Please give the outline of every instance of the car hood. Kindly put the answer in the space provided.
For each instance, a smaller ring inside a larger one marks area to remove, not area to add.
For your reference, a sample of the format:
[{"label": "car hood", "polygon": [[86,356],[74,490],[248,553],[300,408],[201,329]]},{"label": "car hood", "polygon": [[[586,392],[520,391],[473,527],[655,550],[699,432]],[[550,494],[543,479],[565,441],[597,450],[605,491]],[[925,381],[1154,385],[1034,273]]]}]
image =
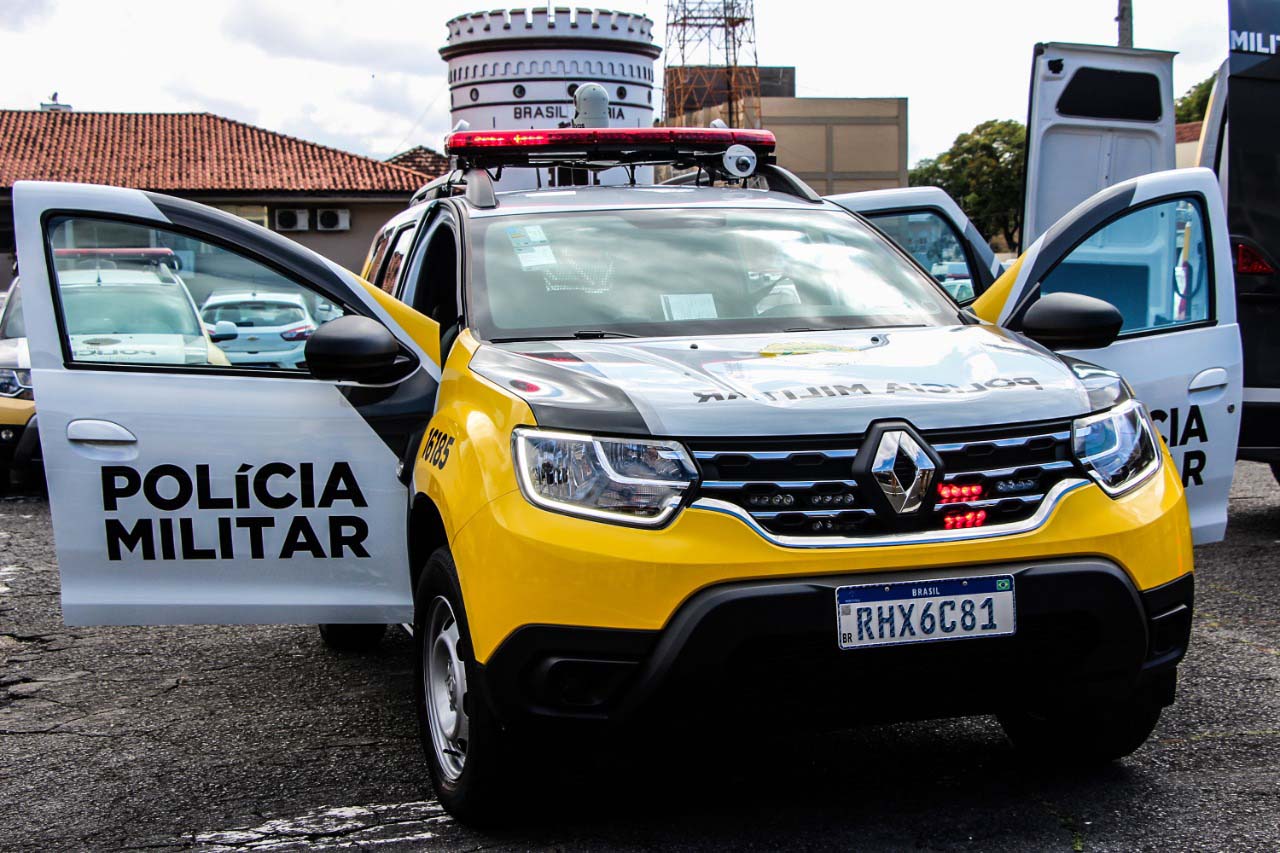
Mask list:
[{"label": "car hood", "polygon": [[515,343],[482,346],[472,358],[471,369],[528,402],[540,426],[555,428],[685,437],[708,436],[825,435],[860,433],[878,419],[903,419],[924,430],[1068,418],[1090,411],[1089,393],[1070,366],[1050,352],[994,326],[966,326],[729,336],[632,341],[620,339]]}]

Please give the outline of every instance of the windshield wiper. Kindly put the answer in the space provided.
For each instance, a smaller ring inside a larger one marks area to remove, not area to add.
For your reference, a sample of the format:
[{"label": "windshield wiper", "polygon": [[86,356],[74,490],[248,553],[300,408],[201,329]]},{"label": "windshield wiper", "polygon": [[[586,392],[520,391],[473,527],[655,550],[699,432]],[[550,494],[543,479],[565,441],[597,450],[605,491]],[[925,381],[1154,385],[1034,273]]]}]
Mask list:
[{"label": "windshield wiper", "polygon": [[572,333],[572,337],[576,339],[622,338],[635,338],[641,336],[633,334],[618,332],[587,329],[589,330],[577,330]]},{"label": "windshield wiper", "polygon": [[569,338],[580,339],[625,338],[636,338],[642,336],[633,334],[617,332],[609,332],[601,330],[581,330],[566,334],[539,336],[529,336],[494,338],[488,342],[495,344],[523,342],[538,342],[564,340]]}]

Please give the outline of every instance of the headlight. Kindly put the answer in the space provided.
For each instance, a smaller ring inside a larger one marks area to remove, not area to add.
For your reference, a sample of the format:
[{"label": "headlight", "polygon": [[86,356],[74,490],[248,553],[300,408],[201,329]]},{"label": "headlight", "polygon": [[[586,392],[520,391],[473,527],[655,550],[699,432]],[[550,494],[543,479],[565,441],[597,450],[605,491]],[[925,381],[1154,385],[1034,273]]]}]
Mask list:
[{"label": "headlight", "polygon": [[523,494],[531,503],[548,509],[601,520],[654,527],[662,525],[677,511],[684,493],[696,476],[696,470],[682,444],[668,441],[595,437],[586,435],[518,428],[512,436],[518,479]]},{"label": "headlight", "polygon": [[1073,452],[1097,483],[1112,497],[1125,493],[1151,477],[1160,468],[1161,456],[1155,430],[1144,408],[1135,400],[1130,400],[1105,412],[1076,420],[1073,425]]},{"label": "headlight", "polygon": [[31,374],[29,370],[0,369],[0,397],[22,397],[26,399],[31,399]]}]

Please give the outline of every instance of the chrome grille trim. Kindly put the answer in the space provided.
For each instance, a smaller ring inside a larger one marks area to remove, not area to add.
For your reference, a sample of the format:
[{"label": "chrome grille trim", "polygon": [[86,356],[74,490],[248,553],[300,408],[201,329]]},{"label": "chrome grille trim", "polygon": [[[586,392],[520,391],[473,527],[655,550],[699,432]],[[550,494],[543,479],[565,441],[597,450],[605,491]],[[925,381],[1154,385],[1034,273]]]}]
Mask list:
[{"label": "chrome grille trim", "polygon": [[1056,432],[1005,438],[977,439],[971,441],[933,444],[933,449],[939,453],[952,453],[963,452],[974,446],[988,445],[1004,448],[1023,446],[1037,440],[1049,439],[1056,443],[1065,442],[1070,440],[1072,433],[1068,430]]},{"label": "chrome grille trim", "polygon": [[853,459],[857,453],[856,449],[829,449],[766,451],[732,450],[694,451],[695,459],[711,461],[721,457],[743,456],[756,461],[784,461],[795,455],[812,456],[823,456],[829,459]]},{"label": "chrome grille trim", "polygon": [[811,489],[821,485],[838,485],[848,488],[857,488],[857,482],[851,479],[841,480],[707,480],[700,483],[702,489],[723,490],[730,490],[754,487],[774,487],[778,489]]},{"label": "chrome grille trim", "polygon": [[1076,489],[1089,485],[1091,481],[1079,478],[1070,478],[1059,481],[1045,494],[1044,499],[1034,514],[1023,520],[1007,524],[952,530],[935,530],[865,537],[776,535],[763,528],[747,511],[732,503],[712,498],[699,498],[689,507],[734,516],[755,530],[758,535],[776,545],[793,548],[854,548],[964,541],[1025,533],[1036,529],[1042,525],[1065,496]]},{"label": "chrome grille trim", "polygon": [[1037,502],[1045,498],[1044,492],[1018,495],[1007,495],[995,498],[966,501],[962,500],[950,503],[937,503],[934,508],[935,512],[948,512],[976,508],[989,508],[1005,502],[1015,501],[1026,504]]},{"label": "chrome grille trim", "polygon": [[1029,476],[1047,471],[1071,469],[1075,466],[1075,462],[1071,460],[1058,460],[1039,463],[1029,463],[1025,465],[994,469],[977,469],[966,471],[948,471],[944,477],[944,482],[949,482],[962,477],[980,476],[989,479],[997,479],[1011,477],[1020,472],[1025,472]]},{"label": "chrome grille trim", "polygon": [[815,509],[764,511],[749,511],[752,518],[765,519],[771,519],[786,515],[796,515],[808,518],[833,518],[848,514],[856,514],[863,517],[873,515],[874,511],[868,508],[848,507],[839,509]]}]

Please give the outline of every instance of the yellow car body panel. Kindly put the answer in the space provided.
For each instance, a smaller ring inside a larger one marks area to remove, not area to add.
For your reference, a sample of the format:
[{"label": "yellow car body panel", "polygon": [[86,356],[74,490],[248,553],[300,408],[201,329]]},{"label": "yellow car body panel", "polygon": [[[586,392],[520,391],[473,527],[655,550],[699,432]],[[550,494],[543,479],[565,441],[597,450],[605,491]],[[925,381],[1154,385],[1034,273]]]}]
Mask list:
[{"label": "yellow car body panel", "polygon": [[998,322],[1000,314],[1011,293],[1014,284],[1017,280],[1025,256],[1021,256],[970,306],[973,312],[982,319],[993,324]]},{"label": "yellow car body panel", "polygon": [[[471,465],[483,466],[486,489],[503,492],[477,510],[451,538],[477,660],[483,664],[506,637],[523,625],[546,624],[625,629],[661,629],[684,601],[704,587],[734,581],[973,566],[1085,556],[1105,557],[1121,566],[1140,590],[1149,589],[1192,572],[1192,547],[1185,496],[1167,452],[1160,472],[1145,484],[1115,500],[1091,482],[1067,494],[1041,527],[1025,533],[942,543],[819,549],[774,545],[734,516],[688,507],[664,530],[642,530],[553,513],[533,506],[520,494],[511,471],[508,430],[486,413],[477,420],[491,436],[481,441],[502,449],[483,458],[480,447],[457,481],[475,491],[482,478]],[[436,501],[466,493],[432,477],[427,482],[445,486]]]},{"label": "yellow car body panel", "polygon": [[25,426],[35,413],[35,404],[32,400],[4,397],[0,397],[0,426]]},{"label": "yellow car body panel", "polygon": [[[534,416],[526,403],[502,391],[469,370],[468,365],[477,345],[471,334],[465,330],[455,342],[442,372],[436,411],[418,449],[414,471],[414,493],[427,495],[438,508],[450,543],[475,514],[492,501],[518,489],[511,453],[511,432],[516,426],[534,424]],[[477,600],[476,607],[485,610],[490,602]]]},{"label": "yellow car body panel", "polygon": [[359,282],[381,307],[388,312],[394,322],[410,336],[435,364],[440,365],[440,326],[433,320],[417,311],[361,278]]}]

